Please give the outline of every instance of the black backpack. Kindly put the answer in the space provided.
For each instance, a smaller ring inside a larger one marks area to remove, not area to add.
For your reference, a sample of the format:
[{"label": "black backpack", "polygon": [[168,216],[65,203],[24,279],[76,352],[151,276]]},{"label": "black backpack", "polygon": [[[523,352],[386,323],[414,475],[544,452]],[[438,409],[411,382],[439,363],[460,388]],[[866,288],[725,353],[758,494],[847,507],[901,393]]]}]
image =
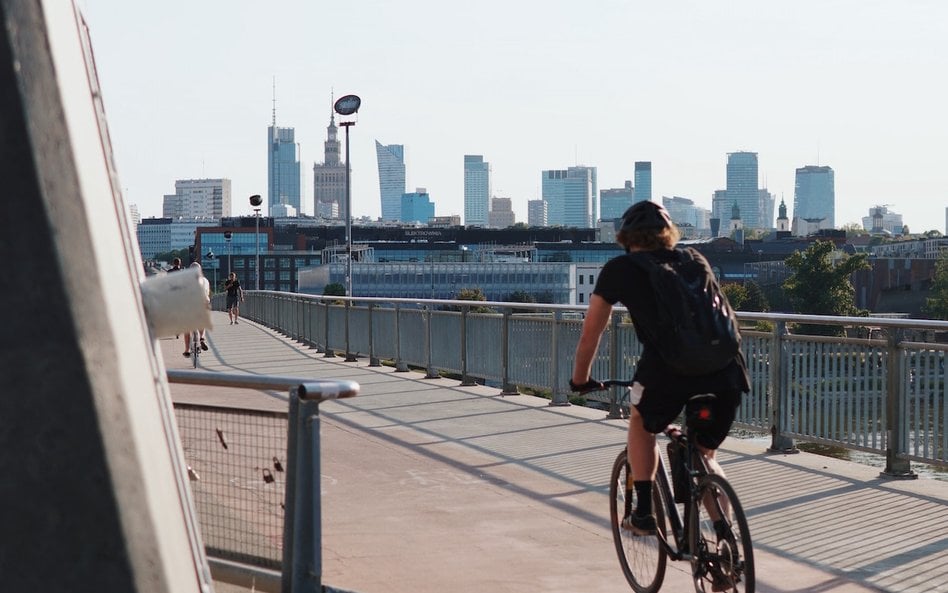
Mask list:
[{"label": "black backpack", "polygon": [[634,323],[639,326],[654,345],[664,362],[677,374],[688,376],[706,375],[722,369],[732,362],[739,352],[741,339],[736,317],[717,280],[703,261],[695,257],[696,252],[689,248],[675,250],[679,256],[677,261],[659,261],[646,252],[631,252],[629,256],[639,267],[647,271],[654,292],[657,315],[654,319],[635,319]]}]

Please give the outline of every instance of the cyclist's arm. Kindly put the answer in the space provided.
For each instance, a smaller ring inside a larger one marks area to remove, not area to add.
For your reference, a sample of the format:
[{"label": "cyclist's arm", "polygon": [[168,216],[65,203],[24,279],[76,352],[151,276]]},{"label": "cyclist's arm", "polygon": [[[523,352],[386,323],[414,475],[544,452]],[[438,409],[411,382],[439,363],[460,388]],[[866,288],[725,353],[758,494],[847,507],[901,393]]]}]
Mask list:
[{"label": "cyclist's arm", "polygon": [[585,384],[590,378],[590,374],[592,363],[598,348],[601,336],[611,318],[612,306],[606,300],[597,294],[592,294],[584,321],[581,335],[577,346],[572,381],[578,385]]}]

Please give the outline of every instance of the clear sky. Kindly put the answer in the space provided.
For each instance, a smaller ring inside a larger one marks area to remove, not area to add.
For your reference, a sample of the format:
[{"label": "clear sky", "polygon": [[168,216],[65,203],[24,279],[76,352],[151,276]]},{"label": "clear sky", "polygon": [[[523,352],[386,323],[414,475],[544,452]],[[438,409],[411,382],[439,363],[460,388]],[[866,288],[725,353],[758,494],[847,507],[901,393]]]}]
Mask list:
[{"label": "clear sky", "polygon": [[463,214],[463,154],[482,154],[492,167],[493,194],[512,199],[518,220],[526,222],[527,200],[540,198],[540,171],[581,164],[598,167],[600,189],[623,186],[638,160],[653,161],[653,197],[680,195],[710,209],[712,191],[725,188],[726,153],[743,150],[759,153],[760,181],[792,210],[795,168],[811,164],[830,165],[836,173],[836,225],[860,221],[874,204],[889,204],[913,231],[945,230],[948,194],[948,3],[941,0],[797,0],[790,2],[679,0],[671,3],[634,0],[447,2],[443,0],[314,1],[174,0],[142,3],[117,0],[78,0],[90,29],[120,179],[129,203],[137,204],[143,217],[161,215],[162,195],[173,193],[176,178],[231,178],[234,215],[250,213],[249,194],[267,194],[266,133],[272,119],[275,78],[277,125],[295,128],[302,155],[303,212],[313,214],[312,165],[322,161],[332,95],[357,94],[363,98],[357,124],[351,128],[352,198],[354,215],[380,215],[375,142],[406,145],[407,191],[427,187],[439,215]]}]

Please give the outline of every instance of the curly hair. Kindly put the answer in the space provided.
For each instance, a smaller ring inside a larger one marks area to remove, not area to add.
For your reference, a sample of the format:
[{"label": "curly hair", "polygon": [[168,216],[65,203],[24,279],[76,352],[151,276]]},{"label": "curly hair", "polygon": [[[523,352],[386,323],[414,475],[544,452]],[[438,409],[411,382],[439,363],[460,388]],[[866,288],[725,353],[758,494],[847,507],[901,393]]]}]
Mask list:
[{"label": "curly hair", "polygon": [[663,229],[645,229],[630,231],[618,231],[616,235],[616,241],[628,251],[634,247],[643,250],[673,249],[680,239],[680,232],[677,226],[673,225]]}]

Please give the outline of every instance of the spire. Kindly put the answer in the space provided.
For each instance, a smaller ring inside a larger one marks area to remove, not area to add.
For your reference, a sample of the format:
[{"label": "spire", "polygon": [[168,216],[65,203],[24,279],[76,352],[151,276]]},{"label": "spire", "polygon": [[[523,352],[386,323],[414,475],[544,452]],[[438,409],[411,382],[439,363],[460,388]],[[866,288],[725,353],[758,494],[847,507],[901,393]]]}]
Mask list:
[{"label": "spire", "polygon": [[276,129],[276,95],[275,76],[273,76],[272,85],[272,96],[273,94],[272,102],[273,106],[272,107],[272,126]]},{"label": "spire", "polygon": [[783,194],[781,194],[781,202],[778,209],[778,219],[787,219],[787,209],[784,201]]},{"label": "spire", "polygon": [[732,213],[731,220],[740,220],[740,210],[738,205],[736,201],[733,204],[732,209]]}]

